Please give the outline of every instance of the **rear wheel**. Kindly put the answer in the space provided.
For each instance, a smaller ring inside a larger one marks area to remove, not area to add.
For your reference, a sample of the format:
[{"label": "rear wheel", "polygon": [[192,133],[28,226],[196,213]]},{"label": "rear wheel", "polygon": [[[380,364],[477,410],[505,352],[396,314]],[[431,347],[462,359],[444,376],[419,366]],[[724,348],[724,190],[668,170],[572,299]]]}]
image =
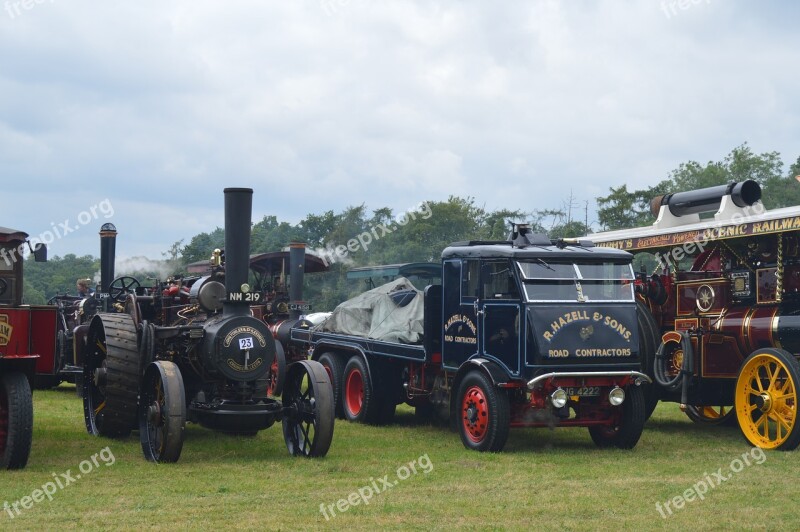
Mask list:
[{"label": "rear wheel", "polygon": [[139,356],[137,346],[137,333],[131,316],[124,314],[98,314],[93,318],[89,329],[84,357],[83,386],[83,401],[85,422],[88,434],[112,437],[128,436],[136,423],[139,385]]},{"label": "rear wheel", "polygon": [[496,388],[485,374],[480,371],[472,371],[466,375],[459,386],[458,399],[458,422],[462,443],[471,450],[497,452],[502,450],[507,440],[510,428],[510,409],[508,396],[504,391]]},{"label": "rear wheel", "polygon": [[603,448],[612,446],[623,449],[632,449],[637,443],[642,433],[646,420],[646,414],[645,395],[641,386],[629,386],[625,391],[626,395],[625,402],[620,406],[610,408],[623,408],[616,423],[609,425],[595,425],[588,428],[591,438],[597,446]]},{"label": "rear wheel", "polygon": [[274,359],[267,376],[267,388],[266,392],[268,396],[278,397],[282,394],[286,373],[286,361],[284,351],[281,343],[276,341],[275,344],[276,350]]},{"label": "rear wheel", "polygon": [[735,423],[736,417],[736,412],[733,406],[699,406],[687,405],[685,414],[695,423],[713,425],[731,425]]},{"label": "rear wheel", "polygon": [[33,419],[33,409],[31,392],[29,383],[24,373],[16,371],[3,374],[0,384],[0,467],[4,469],[22,469],[27,463],[31,448]]},{"label": "rear wheel", "polygon": [[381,415],[381,405],[379,395],[373,387],[368,368],[366,364],[360,356],[352,356],[344,368],[343,393],[343,411],[345,418],[350,421],[370,423],[377,423]]},{"label": "rear wheel", "polygon": [[344,363],[341,356],[337,353],[331,352],[326,352],[321,355],[318,360],[327,373],[332,385],[336,417],[341,419],[345,418],[344,411],[342,393],[343,393]]},{"label": "rear wheel", "polygon": [[174,363],[167,361],[156,361],[145,370],[140,403],[139,420],[140,441],[145,458],[150,461],[164,463],[178,461],[182,449],[186,419],[186,409],[184,385],[180,370]]},{"label": "rear wheel", "polygon": [[284,413],[283,422],[283,430],[285,442],[290,453],[295,456],[316,457],[326,456],[332,441],[335,420],[332,388],[326,370],[316,361],[299,361],[290,366],[283,396]]},{"label": "rear wheel", "polygon": [[797,402],[798,384],[800,380],[800,367],[792,355],[780,349],[765,348],[755,351],[744,362],[737,379],[735,395],[735,410],[740,427],[745,437],[752,445],[767,449],[794,450],[800,443],[800,422],[798,422]]}]

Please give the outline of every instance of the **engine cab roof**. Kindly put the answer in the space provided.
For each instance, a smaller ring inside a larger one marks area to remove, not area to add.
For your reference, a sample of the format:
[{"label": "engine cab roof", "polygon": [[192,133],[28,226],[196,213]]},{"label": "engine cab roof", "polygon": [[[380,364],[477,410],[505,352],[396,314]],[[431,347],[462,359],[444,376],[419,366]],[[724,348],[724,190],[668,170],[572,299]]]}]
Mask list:
[{"label": "engine cab roof", "polygon": [[27,239],[29,235],[25,232],[9,228],[4,227],[0,227],[0,243],[23,242]]}]

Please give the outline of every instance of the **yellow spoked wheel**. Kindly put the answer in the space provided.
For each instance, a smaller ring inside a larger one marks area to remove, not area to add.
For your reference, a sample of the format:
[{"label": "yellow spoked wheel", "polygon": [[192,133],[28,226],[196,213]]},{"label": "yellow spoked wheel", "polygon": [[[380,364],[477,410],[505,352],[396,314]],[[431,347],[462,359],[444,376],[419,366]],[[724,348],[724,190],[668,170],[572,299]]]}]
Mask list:
[{"label": "yellow spoked wheel", "polygon": [[781,349],[764,349],[753,352],[746,360],[741,369],[737,380],[735,396],[735,406],[737,418],[741,429],[746,439],[755,446],[767,449],[794,450],[800,443],[800,432],[797,408],[797,388],[800,381],[800,367],[792,355]]},{"label": "yellow spoked wheel", "polygon": [[699,406],[689,405],[686,409],[686,414],[693,422],[702,424],[717,425],[727,424],[735,419],[735,409],[731,406]]}]

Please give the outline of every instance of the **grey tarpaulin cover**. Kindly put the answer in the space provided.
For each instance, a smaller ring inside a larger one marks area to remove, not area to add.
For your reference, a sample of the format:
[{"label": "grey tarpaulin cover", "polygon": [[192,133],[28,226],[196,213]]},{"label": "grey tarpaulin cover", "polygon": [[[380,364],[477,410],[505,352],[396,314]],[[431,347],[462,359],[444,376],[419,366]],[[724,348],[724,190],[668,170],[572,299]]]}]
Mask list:
[{"label": "grey tarpaulin cover", "polygon": [[[383,341],[415,344],[422,342],[423,332],[423,293],[415,288],[408,279],[402,277],[368,291],[338,305],[329,318],[319,326],[320,330],[369,338]],[[400,305],[396,304],[399,299]]]}]

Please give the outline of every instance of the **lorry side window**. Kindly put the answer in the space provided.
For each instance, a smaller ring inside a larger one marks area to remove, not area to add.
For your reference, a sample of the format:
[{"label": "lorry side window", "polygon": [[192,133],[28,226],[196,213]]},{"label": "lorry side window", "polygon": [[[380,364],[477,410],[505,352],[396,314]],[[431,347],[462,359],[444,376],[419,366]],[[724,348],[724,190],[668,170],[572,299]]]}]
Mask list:
[{"label": "lorry side window", "polygon": [[518,299],[519,295],[516,283],[508,261],[490,262],[484,264],[483,271],[483,293],[482,297],[485,299]]},{"label": "lorry side window", "polygon": [[464,260],[462,267],[462,282],[461,295],[462,301],[467,300],[473,300],[479,297],[480,279],[480,266],[481,264],[479,260]]}]

